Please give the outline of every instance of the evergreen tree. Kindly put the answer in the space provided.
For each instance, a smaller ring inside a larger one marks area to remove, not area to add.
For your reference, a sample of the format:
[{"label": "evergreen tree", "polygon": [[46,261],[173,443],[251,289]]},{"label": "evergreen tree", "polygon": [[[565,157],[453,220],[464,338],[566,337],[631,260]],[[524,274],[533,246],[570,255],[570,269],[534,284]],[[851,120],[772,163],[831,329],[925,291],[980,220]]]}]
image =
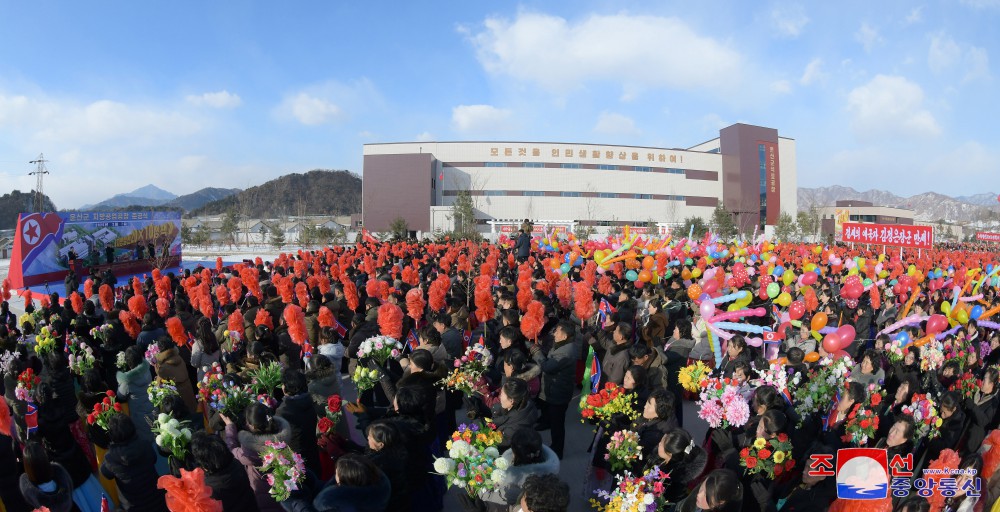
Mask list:
[{"label": "evergreen tree", "polygon": [[726,240],[730,239],[737,234],[737,228],[732,214],[725,209],[721,204],[713,212],[712,217],[713,231],[722,238]]}]

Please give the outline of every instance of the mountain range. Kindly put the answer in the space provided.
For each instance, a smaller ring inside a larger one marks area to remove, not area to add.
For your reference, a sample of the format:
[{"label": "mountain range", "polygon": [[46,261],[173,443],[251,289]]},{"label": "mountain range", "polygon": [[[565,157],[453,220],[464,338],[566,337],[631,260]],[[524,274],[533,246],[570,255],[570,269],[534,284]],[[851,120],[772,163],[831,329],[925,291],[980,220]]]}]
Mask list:
[{"label": "mountain range", "polygon": [[210,202],[221,199],[239,192],[241,189],[226,189],[210,187],[202,189],[190,194],[179,196],[155,186],[150,184],[132,191],[115,195],[96,204],[80,206],[79,210],[110,210],[136,208],[159,207],[158,209],[179,209],[185,212],[198,208]]},{"label": "mountain range", "polygon": [[188,212],[190,216],[223,214],[232,209],[243,215],[259,218],[273,218],[294,215],[349,215],[361,212],[361,177],[346,170],[313,170],[303,174],[297,173],[288,174],[213,202]]},{"label": "mountain range", "polygon": [[856,200],[867,201],[877,206],[889,206],[914,210],[916,220],[929,221],[943,220],[954,223],[965,223],[978,221],[996,215],[1000,210],[997,193],[991,192],[965,196],[953,197],[933,192],[927,192],[908,197],[898,196],[885,190],[869,190],[860,192],[850,187],[836,186],[814,188],[797,188],[798,210],[803,211],[815,206],[833,206],[837,200]]}]

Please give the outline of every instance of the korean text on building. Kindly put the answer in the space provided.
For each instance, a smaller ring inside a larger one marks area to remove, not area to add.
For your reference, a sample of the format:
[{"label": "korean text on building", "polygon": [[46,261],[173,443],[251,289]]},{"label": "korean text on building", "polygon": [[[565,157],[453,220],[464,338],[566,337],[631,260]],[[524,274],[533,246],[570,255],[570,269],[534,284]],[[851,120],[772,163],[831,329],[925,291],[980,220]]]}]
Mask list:
[{"label": "korean text on building", "polygon": [[856,243],[873,244],[922,249],[930,249],[933,245],[933,227],[927,226],[892,225],[855,223],[843,223],[843,241]]}]

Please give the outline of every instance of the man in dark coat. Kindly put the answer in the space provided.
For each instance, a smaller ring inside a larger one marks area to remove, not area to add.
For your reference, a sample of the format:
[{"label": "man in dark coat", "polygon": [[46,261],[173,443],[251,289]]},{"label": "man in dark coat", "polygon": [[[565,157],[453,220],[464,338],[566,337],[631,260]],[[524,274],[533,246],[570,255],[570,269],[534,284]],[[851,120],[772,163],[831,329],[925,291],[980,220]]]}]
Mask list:
[{"label": "man in dark coat", "polygon": [[281,404],[276,411],[277,415],[285,419],[291,425],[291,438],[289,444],[293,451],[302,455],[307,468],[319,474],[321,471],[316,434],[317,417],[315,411],[312,398],[308,391],[308,384],[305,376],[299,369],[286,369],[282,376],[284,397]]},{"label": "man in dark coat", "polygon": [[231,510],[243,512],[257,512],[259,509],[245,469],[235,458],[221,437],[209,434],[203,431],[198,431],[191,437],[190,450],[197,466],[203,469],[205,473],[205,485],[212,489],[212,498],[222,502],[223,510]]},{"label": "man in dark coat", "polygon": [[115,480],[123,503],[123,510],[150,511],[167,511],[164,491],[157,487],[158,475],[155,468],[156,456],[151,445],[137,437],[134,423],[128,415],[114,415],[110,422],[109,429],[110,447],[99,469],[102,475],[106,478]]},{"label": "man in dark coat", "polygon": [[517,252],[516,256],[519,261],[526,261],[530,253],[531,246],[530,237],[523,229],[520,230],[515,243],[515,248]]},{"label": "man in dark coat", "polygon": [[551,428],[552,442],[551,447],[561,460],[565,439],[565,421],[566,413],[574,391],[576,376],[576,365],[580,352],[576,329],[572,322],[563,319],[553,332],[554,345],[545,355],[537,343],[532,345],[530,349],[532,357],[541,369],[542,377],[541,391],[539,396],[541,405],[542,426]]},{"label": "man in dark coat", "polygon": [[445,348],[452,359],[456,359],[462,357],[464,353],[464,346],[463,334],[451,325],[452,317],[444,313],[440,313],[434,316],[433,323],[434,328],[441,334],[442,344]]}]

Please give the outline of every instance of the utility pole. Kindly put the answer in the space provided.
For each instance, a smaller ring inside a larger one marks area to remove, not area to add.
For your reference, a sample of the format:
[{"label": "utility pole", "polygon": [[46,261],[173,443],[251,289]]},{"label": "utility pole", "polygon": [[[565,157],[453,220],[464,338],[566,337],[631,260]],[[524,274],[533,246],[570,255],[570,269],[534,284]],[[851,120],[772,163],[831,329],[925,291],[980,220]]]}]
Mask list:
[{"label": "utility pole", "polygon": [[28,162],[37,165],[36,170],[28,174],[31,175],[35,175],[37,180],[36,182],[35,197],[35,210],[39,212],[43,212],[45,207],[44,204],[43,181],[44,175],[49,174],[45,167],[46,161],[43,154],[40,154],[38,159]]}]

